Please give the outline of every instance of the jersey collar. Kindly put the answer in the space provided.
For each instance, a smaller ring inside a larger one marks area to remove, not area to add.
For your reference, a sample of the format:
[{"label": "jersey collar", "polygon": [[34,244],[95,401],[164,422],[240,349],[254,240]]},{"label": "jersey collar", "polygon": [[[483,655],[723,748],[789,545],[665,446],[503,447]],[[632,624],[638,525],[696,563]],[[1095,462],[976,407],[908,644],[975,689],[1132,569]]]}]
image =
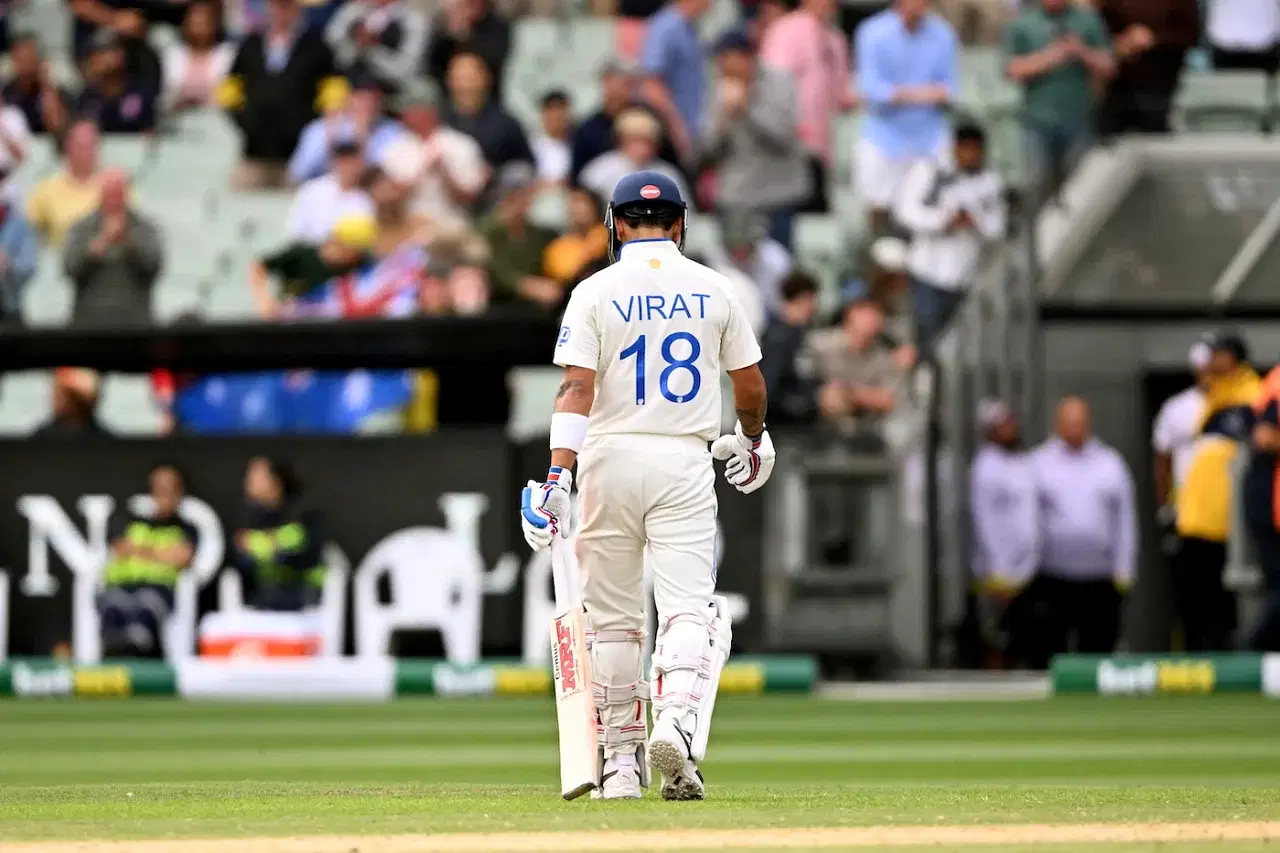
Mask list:
[{"label": "jersey collar", "polygon": [[656,249],[676,249],[675,243],[667,238],[642,238],[629,241],[621,245],[620,258],[625,257],[629,249],[634,246],[640,246],[646,244],[645,249],[649,251]]}]

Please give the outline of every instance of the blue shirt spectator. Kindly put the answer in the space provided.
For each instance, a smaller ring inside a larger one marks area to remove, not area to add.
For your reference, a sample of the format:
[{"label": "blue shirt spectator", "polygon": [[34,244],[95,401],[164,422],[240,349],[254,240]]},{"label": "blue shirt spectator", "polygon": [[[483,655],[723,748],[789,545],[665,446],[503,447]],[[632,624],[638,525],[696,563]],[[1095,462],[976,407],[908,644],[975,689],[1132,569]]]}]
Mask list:
[{"label": "blue shirt spectator", "polygon": [[0,321],[20,319],[21,314],[22,294],[26,285],[35,274],[38,262],[40,245],[37,236],[18,207],[3,201],[0,205],[0,260]]},{"label": "blue shirt spectator", "polygon": [[946,106],[955,99],[957,88],[957,37],[951,26],[939,16],[922,12],[926,5],[916,0],[898,0],[894,7],[867,18],[857,29],[853,55],[857,86],[867,111],[862,128],[863,137],[891,157],[929,155],[948,132]]},{"label": "blue shirt spectator", "polygon": [[[350,117],[342,116],[335,119],[318,118],[309,123],[303,132],[289,163],[288,170],[291,182],[299,184],[327,173],[331,167],[331,152],[335,144],[359,141],[355,123]],[[382,117],[368,133],[364,146],[364,160],[370,164],[377,163],[389,144],[404,132],[403,126],[391,119]]]},{"label": "blue shirt spectator", "polygon": [[644,96],[667,126],[682,160],[691,159],[703,119],[706,99],[706,68],[708,56],[697,35],[696,22],[707,10],[710,0],[672,0],[666,7],[653,16],[649,23],[641,55],[642,71],[648,76],[644,86]]}]

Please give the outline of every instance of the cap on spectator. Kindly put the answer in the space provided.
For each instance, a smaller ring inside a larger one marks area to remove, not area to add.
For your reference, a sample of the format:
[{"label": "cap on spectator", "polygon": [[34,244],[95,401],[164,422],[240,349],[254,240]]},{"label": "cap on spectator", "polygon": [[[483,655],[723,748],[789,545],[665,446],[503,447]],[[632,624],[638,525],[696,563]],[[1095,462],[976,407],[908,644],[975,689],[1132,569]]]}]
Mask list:
[{"label": "cap on spectator", "polygon": [[496,180],[496,196],[500,199],[512,194],[526,190],[534,186],[536,179],[536,173],[532,164],[522,161],[517,161],[501,169]]},{"label": "cap on spectator", "polygon": [[415,78],[405,83],[394,100],[393,108],[397,113],[413,108],[436,108],[441,104],[442,98],[438,85],[432,80],[428,78]]},{"label": "cap on spectator", "polygon": [[643,137],[656,141],[661,138],[662,128],[657,119],[647,110],[639,108],[631,108],[623,111],[618,117],[615,123],[614,132],[617,139],[636,137]]},{"label": "cap on spectator", "polygon": [[600,71],[601,75],[610,75],[633,76],[639,74],[639,66],[633,61],[625,59],[614,58],[609,60],[602,66]]},{"label": "cap on spectator", "polygon": [[1200,371],[1207,368],[1212,358],[1213,350],[1209,343],[1204,340],[1199,340],[1191,346],[1188,357],[1190,365],[1193,371]]},{"label": "cap on spectator", "polygon": [[861,278],[854,278],[845,282],[840,291],[842,309],[856,305],[874,301],[866,284]]},{"label": "cap on spectator", "polygon": [[900,272],[906,269],[907,245],[903,240],[891,237],[882,237],[873,242],[870,248],[871,261],[881,269],[888,272]]},{"label": "cap on spectator", "polygon": [[1239,361],[1247,361],[1249,357],[1247,346],[1242,337],[1236,333],[1226,330],[1209,333],[1201,339],[1210,349],[1211,353],[1226,352]]},{"label": "cap on spectator", "polygon": [[746,211],[730,211],[725,213],[722,219],[722,240],[726,248],[733,249],[753,247],[767,235],[767,229],[763,216],[757,213]]},{"label": "cap on spectator", "polygon": [[377,91],[381,93],[385,93],[387,88],[376,76],[366,70],[358,70],[350,76],[349,83],[351,91]]},{"label": "cap on spectator", "polygon": [[93,35],[90,45],[90,50],[95,51],[108,50],[121,46],[121,40],[116,32],[108,28],[103,28]]},{"label": "cap on spectator", "polygon": [[734,28],[727,31],[718,38],[714,46],[714,55],[720,55],[727,52],[739,52],[752,53],[752,43],[747,33],[741,29]]},{"label": "cap on spectator", "polygon": [[365,251],[372,247],[376,237],[377,227],[376,221],[373,216],[358,214],[348,214],[339,218],[335,224],[331,233],[331,238],[343,246],[354,250]]},{"label": "cap on spectator", "polygon": [[977,419],[979,427],[983,430],[989,430],[1013,418],[1014,414],[1012,408],[1002,400],[994,398],[986,398],[980,402],[977,408]]}]

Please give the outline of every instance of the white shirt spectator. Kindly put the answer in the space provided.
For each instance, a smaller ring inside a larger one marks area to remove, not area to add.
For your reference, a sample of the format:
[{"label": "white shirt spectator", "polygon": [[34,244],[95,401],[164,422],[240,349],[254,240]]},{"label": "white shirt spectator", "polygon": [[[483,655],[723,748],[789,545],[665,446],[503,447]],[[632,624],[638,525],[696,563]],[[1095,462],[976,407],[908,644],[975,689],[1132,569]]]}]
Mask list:
[{"label": "white shirt spectator", "polygon": [[1194,455],[1196,439],[1200,432],[1204,417],[1205,396],[1199,387],[1192,386],[1166,400],[1156,417],[1153,429],[1152,446],[1155,453],[1171,455],[1172,459],[1172,483],[1175,490],[1180,486]]},{"label": "white shirt spectator", "polygon": [[367,193],[360,189],[343,189],[333,175],[326,175],[306,182],[299,188],[288,218],[287,233],[290,240],[314,244],[319,244],[328,239],[337,220],[346,215],[374,215],[374,205]]},{"label": "white shirt spectator", "polygon": [[[950,170],[931,160],[920,160],[913,164],[908,172],[894,209],[895,219],[912,234],[906,268],[915,277],[943,290],[958,291],[966,289],[976,271],[985,245],[1004,236],[1007,222],[1007,211],[1001,178],[989,168],[973,174]],[[973,227],[952,228],[952,220],[961,211],[968,212]]]},{"label": "white shirt spectator", "polygon": [[745,273],[755,284],[766,310],[771,311],[777,308],[781,299],[780,293],[781,281],[793,270],[794,262],[785,246],[768,236],[758,242],[750,259],[744,266],[736,264],[725,249],[717,244],[708,251],[708,262],[713,269],[727,275],[731,269]]},{"label": "white shirt spectator", "polygon": [[1280,40],[1280,4],[1274,0],[1209,0],[1206,29],[1209,43],[1220,50],[1239,52],[1262,52],[1273,48]]},{"label": "white shirt spectator", "polygon": [[0,142],[0,172],[7,174],[17,168],[24,158],[30,147],[32,135],[24,115],[19,108],[7,105],[0,108],[0,133],[4,134]]},{"label": "white shirt spectator", "polygon": [[675,183],[687,205],[692,206],[692,198],[682,176],[674,166],[660,159],[645,165],[637,165],[616,149],[600,155],[589,162],[584,168],[580,176],[580,183],[594,192],[603,199],[610,199],[614,189],[622,178],[637,171],[648,170],[657,172],[669,178]]},{"label": "white shirt spectator", "polygon": [[550,182],[563,182],[569,175],[572,157],[570,145],[565,141],[542,135],[532,139],[531,144],[535,158],[538,180]]},{"label": "white shirt spectator", "polygon": [[468,224],[468,212],[454,200],[444,179],[444,172],[448,172],[451,182],[467,193],[478,193],[488,180],[489,169],[478,143],[472,137],[442,125],[426,141],[409,133],[388,145],[378,164],[398,183],[416,185],[412,203],[413,212],[431,217],[439,223],[454,226]]},{"label": "white shirt spectator", "polygon": [[163,76],[161,102],[166,111],[172,109],[178,102],[197,103],[203,105],[213,105],[218,87],[227,76],[235,56],[235,45],[228,43],[218,44],[205,54],[197,55],[184,43],[169,45],[163,56]]}]

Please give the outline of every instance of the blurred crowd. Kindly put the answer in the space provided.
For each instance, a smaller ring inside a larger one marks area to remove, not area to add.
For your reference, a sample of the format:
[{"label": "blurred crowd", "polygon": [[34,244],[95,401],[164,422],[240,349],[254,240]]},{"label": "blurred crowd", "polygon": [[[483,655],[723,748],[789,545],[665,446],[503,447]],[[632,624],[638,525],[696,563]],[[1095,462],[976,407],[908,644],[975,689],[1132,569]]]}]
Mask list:
[{"label": "blurred crowd", "polygon": [[[39,32],[8,31],[8,71],[0,114],[0,169],[14,170],[34,134],[53,135],[62,167],[32,187],[8,186],[0,234],[0,322],[21,322],[22,293],[42,252],[57,252],[74,289],[73,324],[150,323],[152,292],[173,246],[130,189],[130,175],[100,165],[100,134],[163,134],[169,118],[188,110],[222,110],[240,134],[240,157],[230,181],[236,192],[291,192],[294,201],[277,246],[245,272],[260,319],[476,314],[501,305],[554,316],[576,283],[606,263],[602,208],[619,177],[642,167],[667,172],[684,190],[700,217],[716,217],[719,235],[700,258],[731,277],[766,344],[773,396],[784,419],[829,422],[838,432],[869,431],[898,403],[905,380],[962,303],[986,252],[1008,234],[1013,191],[988,161],[987,129],[957,110],[964,50],[998,50],[1002,74],[1022,87],[1021,127],[1028,169],[1021,196],[1034,209],[1051,199],[1094,141],[1127,132],[1167,132],[1173,96],[1190,51],[1204,44],[1217,66],[1275,71],[1280,22],[1266,1],[1209,0],[1204,18],[1198,0],[895,0],[850,12],[834,0],[744,1],[716,34],[701,26],[712,0],[600,2],[583,11],[615,18],[616,52],[599,68],[599,108],[587,115],[564,89],[541,91],[536,124],[522,124],[505,105],[502,89],[517,17],[542,7],[494,6],[481,0],[70,0],[77,91],[55,80]],[[867,218],[864,246],[846,246],[837,310],[794,256],[797,214],[850,215],[834,204],[850,180]],[[839,139],[834,128],[846,113],[859,116],[853,140]],[[554,229],[534,209],[548,197],[562,210]],[[168,27],[178,35],[159,51],[155,35]],[[851,177],[835,168],[847,158]]]}]

